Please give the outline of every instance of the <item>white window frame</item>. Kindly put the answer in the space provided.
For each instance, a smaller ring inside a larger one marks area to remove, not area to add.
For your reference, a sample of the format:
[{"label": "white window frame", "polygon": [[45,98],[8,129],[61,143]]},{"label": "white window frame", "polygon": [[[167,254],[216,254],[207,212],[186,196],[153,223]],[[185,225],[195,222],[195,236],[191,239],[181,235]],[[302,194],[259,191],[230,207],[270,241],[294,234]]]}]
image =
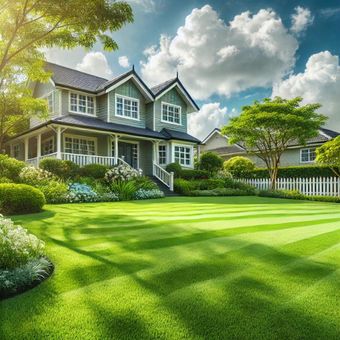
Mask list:
[{"label": "white window frame", "polygon": [[[95,117],[97,116],[96,109],[96,97],[93,95],[88,94],[88,93],[76,91],[69,91],[69,96],[68,94],[69,100],[69,112],[76,114],[89,116],[91,117]],[[93,108],[93,114],[85,112],[71,110],[71,95],[73,94],[77,95],[77,110],[79,107],[79,95],[86,96],[86,111],[87,109],[87,97],[91,97],[93,100],[94,105]]]},{"label": "white window frame", "polygon": [[172,162],[175,162],[175,148],[178,147],[182,147],[189,148],[190,150],[190,164],[183,164],[179,163],[182,167],[191,168],[193,168],[194,154],[194,149],[193,145],[187,144],[172,144]]},{"label": "white window frame", "polygon": [[[168,162],[168,149],[167,144],[159,144],[158,147],[158,155],[159,165],[165,166]],[[160,151],[160,147],[164,147],[165,149],[165,162],[161,162]]]},{"label": "white window frame", "polygon": [[[120,118],[127,119],[131,120],[140,121],[140,102],[138,98],[130,97],[122,95],[116,93],[115,96],[115,116]],[[124,102],[126,99],[129,100],[137,102],[137,118],[125,116],[124,113],[124,107],[125,103]],[[123,115],[121,115],[117,114],[117,98],[119,98],[123,99],[123,110],[122,108]]]},{"label": "white window frame", "polygon": [[[161,104],[161,122],[163,123],[175,125],[180,126],[182,125],[182,107],[178,105],[162,101]],[[171,122],[167,120],[163,119],[163,106],[166,106],[164,105],[175,107],[175,108],[179,108],[179,119],[180,123],[172,122]]]},{"label": "white window frame", "polygon": [[[316,148],[312,147],[310,148],[306,148],[300,149],[300,163],[305,163],[303,164],[310,163],[315,163],[315,158],[314,160],[310,160],[311,151],[316,151]],[[307,151],[306,150],[308,151],[308,156],[309,160],[307,161],[303,161],[302,159],[302,155],[303,151]]]},{"label": "white window frame", "polygon": [[48,108],[48,112],[54,114],[52,113],[56,113],[54,112],[55,100],[55,91],[57,90],[52,90],[38,98],[45,99],[46,101],[48,106],[48,100],[49,100],[48,97],[51,96],[52,96],[52,106],[50,110],[49,105]]},{"label": "white window frame", "polygon": [[[97,143],[97,139],[96,137],[92,137],[80,135],[68,134],[64,134],[63,139],[63,149],[65,153],[70,153],[65,151],[66,147],[66,138],[73,138],[86,140],[90,141],[94,141],[95,154],[93,155],[98,155]],[[89,154],[76,154],[79,155],[88,155],[92,156]],[[73,152],[71,153],[72,155],[73,153]]]},{"label": "white window frame", "polygon": [[48,155],[48,154],[44,154],[43,151],[43,144],[51,140],[52,140],[53,149],[54,150],[50,153],[49,154],[53,153],[54,153],[55,147],[55,140],[53,136],[52,136],[50,137],[49,137],[41,141],[41,149],[42,155]]}]

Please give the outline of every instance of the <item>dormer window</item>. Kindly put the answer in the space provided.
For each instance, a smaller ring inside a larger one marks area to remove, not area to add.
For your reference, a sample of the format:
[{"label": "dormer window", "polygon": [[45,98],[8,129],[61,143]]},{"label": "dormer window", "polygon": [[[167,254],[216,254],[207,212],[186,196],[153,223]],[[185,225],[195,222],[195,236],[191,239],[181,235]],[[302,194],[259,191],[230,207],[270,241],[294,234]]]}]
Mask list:
[{"label": "dormer window", "polygon": [[117,116],[130,119],[139,120],[139,100],[134,98],[122,96],[120,95],[116,95],[116,109],[115,111]]},{"label": "dormer window", "polygon": [[71,91],[70,96],[70,112],[82,114],[93,115],[95,114],[95,104],[94,102],[95,100],[93,96],[83,95],[85,94],[73,93]]},{"label": "dormer window", "polygon": [[181,107],[177,105],[166,103],[162,102],[161,106],[162,110],[162,117],[161,121],[164,122],[179,125],[181,125]]}]

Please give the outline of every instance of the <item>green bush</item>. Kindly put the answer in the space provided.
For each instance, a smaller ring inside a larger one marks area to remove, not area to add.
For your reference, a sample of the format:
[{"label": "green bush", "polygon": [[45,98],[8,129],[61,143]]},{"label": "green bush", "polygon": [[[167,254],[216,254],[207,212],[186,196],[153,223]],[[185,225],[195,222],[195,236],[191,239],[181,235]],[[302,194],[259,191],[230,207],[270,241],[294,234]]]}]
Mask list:
[{"label": "green bush", "polygon": [[71,161],[52,158],[46,158],[41,161],[40,160],[39,166],[40,168],[49,172],[60,178],[65,179],[75,178],[79,173],[79,166],[75,163]]},{"label": "green bush", "polygon": [[96,179],[104,179],[104,177],[109,168],[107,166],[99,164],[89,164],[80,168],[80,175],[86,177],[88,177]]},{"label": "green bush", "polygon": [[255,164],[249,159],[245,157],[239,156],[235,156],[224,162],[223,165],[224,169],[228,171],[233,175],[231,176],[238,178],[242,178],[249,177],[254,169],[255,169]]},{"label": "green bush", "polygon": [[245,190],[228,188],[215,188],[217,189],[205,190],[195,190],[191,192],[192,197],[193,196],[247,196],[254,195],[254,192]]},{"label": "green bush", "polygon": [[166,166],[166,171],[170,173],[171,172],[173,172],[175,177],[177,178],[180,177],[181,171],[182,173],[182,168],[180,164],[177,162],[173,163],[171,163]]},{"label": "green bush", "polygon": [[208,172],[211,176],[212,175],[216,173],[220,170],[222,169],[223,163],[223,159],[217,154],[213,152],[207,152],[203,154],[202,155],[199,162],[199,166],[200,170],[204,170]]},{"label": "green bush", "polygon": [[227,188],[237,189],[244,190],[246,191],[255,193],[256,189],[254,186],[248,184],[235,180],[228,178],[227,177],[224,181],[224,187]]},{"label": "green bush", "polygon": [[21,171],[26,165],[24,162],[20,161],[3,154],[0,154],[0,176],[3,177],[7,178],[12,181],[14,182],[18,182],[19,180],[19,175]]},{"label": "green bush", "polygon": [[25,264],[30,260],[39,257],[43,255],[45,246],[43,241],[39,240],[36,236],[29,234],[27,230],[20,226],[14,224],[11,220],[0,215],[0,269],[9,269],[18,267]]},{"label": "green bush", "polygon": [[41,211],[42,208],[45,203],[45,198],[42,192],[36,188],[28,185],[22,184],[15,184],[5,183],[0,185],[0,212],[4,214],[20,214],[37,212]]},{"label": "green bush", "polygon": [[204,170],[196,170],[198,169],[188,170],[187,169],[185,170],[180,171],[179,176],[181,178],[189,180],[192,179],[208,179],[209,177],[209,172]]},{"label": "green bush", "polygon": [[30,167],[26,167],[21,170],[21,171],[19,175],[21,183],[34,186],[36,187],[46,185],[48,185],[50,181],[56,180],[56,177],[52,173],[45,170],[38,168]]},{"label": "green bush", "polygon": [[137,190],[137,188],[135,182],[131,180],[132,181],[116,181],[111,184],[111,190],[118,196],[119,200],[123,201],[132,200]]},{"label": "green bush", "polygon": [[198,191],[199,190],[209,190],[219,188],[223,188],[224,186],[225,181],[221,179],[209,179],[205,180],[202,180],[192,181],[192,183]]},{"label": "green bush", "polygon": [[191,193],[195,188],[195,186],[192,181],[187,180],[178,178],[180,179],[175,179],[174,184],[174,191],[179,194],[189,196]]},{"label": "green bush", "polygon": [[136,177],[134,180],[137,190],[141,189],[144,190],[154,190],[158,189],[158,187],[156,183],[155,183],[149,178],[145,176],[138,176],[140,177]]},{"label": "green bush", "polygon": [[[301,178],[322,177],[334,177],[334,173],[332,171],[329,167],[317,166],[291,166],[289,167],[280,167],[278,173],[278,178]],[[252,178],[269,178],[269,174],[267,168],[257,168],[252,171],[249,177]]]},{"label": "green bush", "polygon": [[12,183],[14,182],[10,179],[6,177],[0,177],[0,183]]},{"label": "green bush", "polygon": [[68,186],[67,184],[59,181],[53,180],[48,183],[48,184],[40,186],[38,186],[38,188],[44,195],[47,203],[55,204],[58,203],[63,203],[67,202]]}]

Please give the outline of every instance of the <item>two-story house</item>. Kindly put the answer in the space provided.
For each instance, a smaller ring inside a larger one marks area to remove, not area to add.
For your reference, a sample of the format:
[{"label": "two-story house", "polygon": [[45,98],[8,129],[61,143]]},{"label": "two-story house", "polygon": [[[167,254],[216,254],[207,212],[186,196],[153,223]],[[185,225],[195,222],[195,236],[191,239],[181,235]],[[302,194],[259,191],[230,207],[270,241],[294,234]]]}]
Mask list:
[{"label": "two-story house", "polygon": [[29,129],[8,141],[8,151],[11,156],[35,166],[44,158],[49,157],[73,161],[81,166],[92,163],[97,163],[111,166],[121,163],[126,163],[148,175],[154,175],[169,185],[169,175],[164,169],[167,164],[177,162],[188,169],[193,167],[194,148],[201,142],[187,133],[187,115],[200,109],[177,77],[152,88],[148,87],[133,69],[111,80],[106,79],[47,62],[46,67],[52,75],[48,83],[35,83],[33,92],[35,97],[47,99],[50,114],[47,121],[31,120]]}]

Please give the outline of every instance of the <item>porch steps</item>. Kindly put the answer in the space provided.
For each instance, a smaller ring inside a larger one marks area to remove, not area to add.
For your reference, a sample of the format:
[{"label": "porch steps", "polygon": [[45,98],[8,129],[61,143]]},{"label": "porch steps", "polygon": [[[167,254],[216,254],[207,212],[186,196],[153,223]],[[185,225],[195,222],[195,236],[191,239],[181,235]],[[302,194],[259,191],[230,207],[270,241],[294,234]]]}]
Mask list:
[{"label": "porch steps", "polygon": [[164,192],[164,195],[167,197],[178,196],[180,195],[172,191],[170,191],[168,187],[163,183],[155,177],[153,176],[149,176],[150,179],[158,186],[160,190]]}]

